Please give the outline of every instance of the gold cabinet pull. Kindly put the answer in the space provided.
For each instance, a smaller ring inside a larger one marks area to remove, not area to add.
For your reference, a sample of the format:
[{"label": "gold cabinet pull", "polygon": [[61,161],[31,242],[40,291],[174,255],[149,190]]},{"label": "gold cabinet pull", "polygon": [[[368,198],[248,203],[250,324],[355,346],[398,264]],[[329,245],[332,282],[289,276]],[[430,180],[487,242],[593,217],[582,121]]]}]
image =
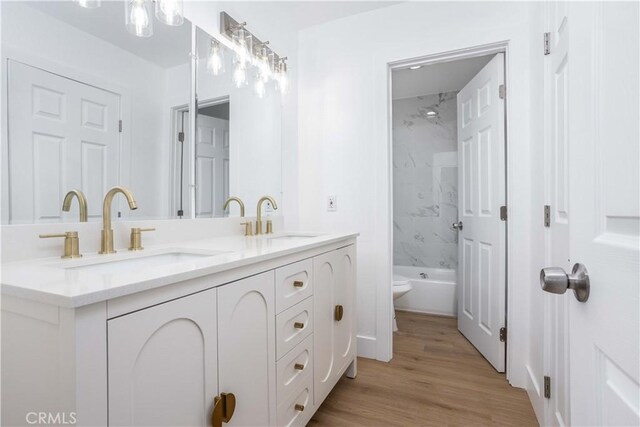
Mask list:
[{"label": "gold cabinet pull", "polygon": [[344,311],[344,309],[342,305],[337,305],[335,306],[334,315],[334,319],[337,321],[341,321],[343,317]]},{"label": "gold cabinet pull", "polygon": [[303,281],[299,281],[297,280],[293,282],[293,286],[297,288],[300,288],[304,286],[304,282]]},{"label": "gold cabinet pull", "polygon": [[236,399],[234,393],[221,393],[220,396],[216,396],[214,399],[214,405],[211,422],[212,427],[221,427],[223,422],[228,423],[231,419],[235,411],[236,403]]},{"label": "gold cabinet pull", "polygon": [[305,365],[299,363],[295,363],[297,364],[294,364],[294,369],[302,371],[305,367]]},{"label": "gold cabinet pull", "polygon": [[299,404],[295,404],[294,408],[296,409],[294,410],[300,411],[304,411],[305,407],[304,405]]},{"label": "gold cabinet pull", "polygon": [[303,329],[305,325],[303,324],[305,323],[299,322],[295,322],[294,324],[294,328],[299,329]]}]

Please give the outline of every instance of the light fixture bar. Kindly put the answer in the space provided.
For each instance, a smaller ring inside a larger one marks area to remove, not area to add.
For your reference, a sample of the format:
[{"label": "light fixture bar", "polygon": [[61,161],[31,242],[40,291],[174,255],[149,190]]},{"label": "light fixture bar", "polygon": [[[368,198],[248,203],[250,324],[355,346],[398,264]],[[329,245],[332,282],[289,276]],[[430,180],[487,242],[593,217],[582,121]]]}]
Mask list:
[{"label": "light fixture bar", "polygon": [[233,31],[240,27],[244,27],[244,30],[251,36],[253,41],[251,51],[252,57],[257,57],[261,54],[260,50],[265,46],[269,54],[273,54],[273,63],[277,64],[281,57],[277,54],[269,47],[246,28],[246,22],[239,22],[234,19],[228,14],[223,11],[220,14],[220,33],[230,40],[232,40]]}]

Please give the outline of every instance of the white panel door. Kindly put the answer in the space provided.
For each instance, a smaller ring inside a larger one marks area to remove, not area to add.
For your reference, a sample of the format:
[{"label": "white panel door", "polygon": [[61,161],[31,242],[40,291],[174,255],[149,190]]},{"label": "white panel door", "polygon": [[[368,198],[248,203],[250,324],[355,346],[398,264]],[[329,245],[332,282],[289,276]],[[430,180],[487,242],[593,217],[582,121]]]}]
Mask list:
[{"label": "white panel door", "polygon": [[212,289],[152,307],[108,321],[108,331],[109,425],[126,426],[201,426],[209,424],[214,398],[217,394],[216,299],[216,290]]},{"label": "white panel door", "polygon": [[274,425],[276,418],[276,384],[275,374],[276,368],[275,359],[276,355],[275,312],[275,272],[271,271],[235,282],[218,288],[218,332],[219,392],[232,393],[236,396],[236,411],[227,426],[261,426]]},{"label": "white panel door", "polygon": [[570,167],[569,196],[571,223],[569,238],[571,263],[584,263],[590,276],[591,292],[587,303],[581,303],[570,296],[570,355],[571,421],[572,425],[640,425],[640,185],[639,78],[639,2],[586,2],[569,4],[569,23],[571,66],[569,80],[569,163]]},{"label": "white panel door", "polygon": [[120,99],[119,95],[23,64],[10,60],[8,66],[8,116],[9,130],[10,222],[15,223],[78,221],[77,204],[72,205],[72,212],[63,214],[61,207],[64,194],[75,187],[81,189],[88,198],[89,218],[101,218],[102,198],[109,187],[117,185],[119,173],[119,139]]},{"label": "white panel door", "polygon": [[197,121],[196,140],[196,217],[202,218],[223,216],[223,205],[229,192],[228,188],[229,178],[229,121],[198,114]]},{"label": "white panel door", "polygon": [[[569,192],[568,85],[569,71],[567,2],[550,2],[545,4],[547,25],[550,35],[550,54],[545,57],[545,181],[545,198],[550,210],[550,223],[545,236],[546,249],[545,254],[546,265],[560,266],[569,272],[571,268],[569,257]],[[546,352],[545,375],[551,378],[551,394],[545,413],[545,424],[562,426],[570,424],[569,378],[569,300],[573,295],[545,295],[544,337],[545,348],[540,350]],[[542,387],[544,378],[537,378]]]},{"label": "white panel door", "polygon": [[459,233],[459,262],[458,328],[462,333],[499,372],[505,371],[505,343],[500,341],[500,328],[505,326],[505,281],[506,225],[500,218],[500,207],[505,204],[505,166],[504,103],[499,94],[499,86],[504,84],[504,55],[499,53],[457,94],[458,124],[458,145],[459,219],[464,224]]}]

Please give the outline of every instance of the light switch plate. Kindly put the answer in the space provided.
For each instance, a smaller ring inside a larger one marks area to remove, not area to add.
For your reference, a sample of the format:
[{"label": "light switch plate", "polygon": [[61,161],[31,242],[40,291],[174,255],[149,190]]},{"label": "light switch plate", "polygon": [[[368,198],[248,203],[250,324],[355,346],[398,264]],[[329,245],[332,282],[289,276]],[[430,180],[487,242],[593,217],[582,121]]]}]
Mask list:
[{"label": "light switch plate", "polygon": [[333,196],[328,196],[327,203],[327,211],[332,212],[337,211],[337,199],[335,195],[331,195]]}]

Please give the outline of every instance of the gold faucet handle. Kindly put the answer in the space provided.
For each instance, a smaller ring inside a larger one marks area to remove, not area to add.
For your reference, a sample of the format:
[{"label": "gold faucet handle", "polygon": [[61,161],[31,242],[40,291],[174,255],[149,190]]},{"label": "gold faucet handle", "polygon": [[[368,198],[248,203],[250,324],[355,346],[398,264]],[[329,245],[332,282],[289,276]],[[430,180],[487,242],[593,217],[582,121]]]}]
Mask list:
[{"label": "gold faucet handle", "polygon": [[143,250],[142,241],[142,237],[141,233],[143,232],[154,231],[157,229],[153,228],[140,228],[134,227],[136,228],[131,228],[130,241],[131,243],[129,249],[130,251],[134,251]]},{"label": "gold faucet handle", "polygon": [[266,225],[266,234],[273,234],[273,224],[271,219],[268,219]]},{"label": "gold faucet handle", "polygon": [[247,222],[240,223],[240,225],[244,225],[245,227],[245,236],[252,236],[253,234],[252,223],[251,221],[247,221]]},{"label": "gold faucet handle", "polygon": [[64,255],[60,258],[66,259],[83,257],[79,252],[79,240],[77,231],[69,231],[59,234],[40,234],[38,238],[65,238],[64,245]]}]

